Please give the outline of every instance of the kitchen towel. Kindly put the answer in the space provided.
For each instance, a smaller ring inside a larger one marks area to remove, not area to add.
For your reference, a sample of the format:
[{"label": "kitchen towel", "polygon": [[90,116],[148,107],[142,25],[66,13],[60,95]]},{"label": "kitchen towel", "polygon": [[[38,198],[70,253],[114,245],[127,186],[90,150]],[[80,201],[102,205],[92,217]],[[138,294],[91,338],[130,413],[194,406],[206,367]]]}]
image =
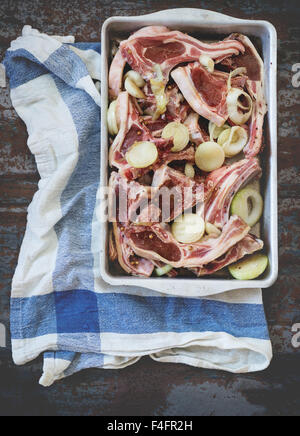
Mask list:
[{"label": "kitchen towel", "polygon": [[44,367],[40,383],[45,386],[85,368],[123,368],[138,361],[143,356],[148,355],[157,361],[182,363],[199,367],[224,370],[236,373],[243,373],[262,370],[268,367],[272,357],[272,350],[262,300],[261,290],[238,290],[203,298],[180,298],[137,287],[113,287],[102,281],[99,270],[99,245],[100,231],[97,215],[100,205],[99,183],[100,165],[100,44],[75,43],[73,37],[48,36],[25,25],[21,37],[11,43],[4,62],[11,89],[11,98],[14,108],[26,124],[29,136],[28,145],[35,158],[40,177],[38,189],[28,209],[27,226],[12,284],[11,307],[11,330],[13,360],[18,365],[27,363],[43,353]]}]

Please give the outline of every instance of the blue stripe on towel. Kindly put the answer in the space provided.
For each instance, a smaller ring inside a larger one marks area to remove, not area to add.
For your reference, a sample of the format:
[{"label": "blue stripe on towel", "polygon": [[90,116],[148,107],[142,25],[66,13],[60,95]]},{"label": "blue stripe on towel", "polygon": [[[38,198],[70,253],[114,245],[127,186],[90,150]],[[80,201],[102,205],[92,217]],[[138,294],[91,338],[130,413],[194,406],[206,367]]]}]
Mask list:
[{"label": "blue stripe on towel", "polygon": [[75,291],[71,291],[55,292],[55,301],[57,317],[57,332],[65,334],[72,333],[99,333],[100,329],[99,316],[98,311],[97,298],[95,293],[88,291],[77,290]]},{"label": "blue stripe on towel", "polygon": [[[55,50],[43,64],[31,53],[25,49],[11,50],[7,51],[4,63],[7,70],[7,74],[10,79],[10,85],[11,89],[15,88],[43,75],[48,73],[52,73],[66,83],[74,88],[80,79],[89,75],[88,71],[83,61],[71,50],[66,45],[62,45],[59,49]],[[100,51],[100,46],[101,45],[97,44]],[[77,44],[72,44],[76,47],[77,47]]]},{"label": "blue stripe on towel", "polygon": [[13,89],[41,76],[49,73],[48,69],[43,66],[38,60],[38,59],[25,49],[20,49],[13,51],[7,51],[3,64],[4,63],[6,69],[7,75],[10,79],[10,88]]},{"label": "blue stripe on towel", "polygon": [[66,46],[62,45],[59,49],[55,50],[44,63],[45,67],[59,78],[69,85],[75,87],[77,83],[80,79],[89,75],[88,71],[83,61],[79,60],[78,56],[71,50]]},{"label": "blue stripe on towel", "polygon": [[56,311],[55,302],[55,294],[47,294],[40,296],[35,296],[28,298],[15,298],[11,299],[11,331],[12,339],[32,338],[57,333]]},{"label": "blue stripe on towel", "polygon": [[[79,338],[84,338],[83,333],[91,333],[146,334],[164,332],[174,332],[178,333],[191,332],[224,332],[237,337],[250,337],[260,339],[269,339],[268,331],[266,326],[263,306],[252,304],[232,304],[209,300],[167,297],[141,297],[124,294],[98,294],[85,290],[55,292],[55,310],[50,296],[33,297],[24,300],[14,299],[12,305],[16,307],[21,303],[24,319],[30,319],[29,314],[36,313],[40,322],[40,327],[38,331],[35,325],[30,324],[21,332],[22,336],[28,338],[51,333],[57,333],[61,335],[74,334],[74,340],[80,344]],[[52,318],[56,319],[56,326],[53,322]],[[16,339],[15,334],[13,330],[13,338]],[[76,339],[75,334],[80,334]],[[52,314],[56,312],[56,317]]]},{"label": "blue stripe on towel", "polygon": [[142,297],[123,294],[99,294],[98,301],[100,320],[100,333],[107,332],[134,334],[166,332],[200,332],[209,331],[218,332],[223,331],[237,337],[251,337],[261,339],[269,339],[268,331],[266,327],[264,310],[262,305],[240,304],[231,304],[209,300],[165,297]]},{"label": "blue stripe on towel", "polygon": [[57,78],[54,78],[57,87],[72,116],[78,135],[78,162],[61,196],[62,219],[54,226],[58,237],[58,248],[56,266],[53,277],[54,290],[85,289],[94,289],[94,278],[93,269],[94,259],[91,250],[92,219],[96,203],[96,196],[100,178],[100,109],[86,92],[78,89],[75,91]]}]

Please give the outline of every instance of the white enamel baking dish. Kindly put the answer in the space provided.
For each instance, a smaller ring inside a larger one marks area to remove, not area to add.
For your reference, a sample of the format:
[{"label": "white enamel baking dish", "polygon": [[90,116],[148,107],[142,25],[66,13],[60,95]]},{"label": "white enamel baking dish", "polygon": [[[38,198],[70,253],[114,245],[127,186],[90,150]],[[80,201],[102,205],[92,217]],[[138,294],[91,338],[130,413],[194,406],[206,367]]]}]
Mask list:
[{"label": "white enamel baking dish", "polygon": [[108,180],[108,135],[106,121],[106,116],[108,104],[108,78],[110,42],[112,35],[116,37],[119,32],[123,37],[131,32],[148,25],[165,25],[171,28],[199,35],[203,34],[212,39],[218,39],[218,34],[225,36],[233,32],[237,32],[260,38],[265,66],[265,88],[268,110],[265,131],[266,140],[269,151],[265,162],[263,162],[265,178],[264,183],[264,196],[265,202],[264,215],[262,221],[262,238],[265,243],[265,251],[269,257],[270,265],[262,278],[250,281],[240,281],[232,279],[202,278],[173,278],[163,277],[139,278],[125,275],[117,276],[112,274],[109,269],[108,246],[108,223],[102,223],[102,236],[100,258],[100,266],[102,278],[111,285],[120,285],[137,286],[158,291],[162,293],[188,297],[201,297],[241,288],[268,288],[276,281],[278,272],[278,240],[277,217],[277,102],[276,91],[277,39],[276,31],[273,25],[266,21],[244,20],[235,18],[211,11],[198,9],[172,9],[142,16],[112,17],[106,20],[102,28],[102,72],[101,95],[102,102],[101,113],[101,186],[107,186]]}]

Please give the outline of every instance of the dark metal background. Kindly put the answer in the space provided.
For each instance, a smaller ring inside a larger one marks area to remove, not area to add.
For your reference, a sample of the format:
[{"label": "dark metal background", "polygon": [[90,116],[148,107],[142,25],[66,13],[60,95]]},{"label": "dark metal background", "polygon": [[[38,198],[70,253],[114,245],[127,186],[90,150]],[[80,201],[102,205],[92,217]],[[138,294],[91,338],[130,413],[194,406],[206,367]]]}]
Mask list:
[{"label": "dark metal background", "polygon": [[[292,325],[300,322],[300,276],[299,261],[300,251],[299,230],[300,200],[299,196],[300,180],[300,143],[299,139],[300,119],[300,89],[292,88],[292,65],[300,62],[300,3],[296,1],[255,0],[243,1],[232,0],[216,1],[159,0],[137,1],[89,0],[81,1],[41,0],[19,1],[1,0],[0,5],[0,61],[11,40],[20,35],[23,25],[28,24],[49,34],[74,34],[77,41],[99,41],[101,25],[107,17],[115,15],[138,15],[162,9],[180,7],[199,7],[214,10],[242,18],[264,19],[270,21],[276,26],[279,41],[278,64],[279,201],[279,214],[280,274],[277,283],[263,294],[275,356],[270,368],[264,372],[247,375],[234,375],[213,371],[197,369],[182,365],[157,363],[145,358],[134,366],[121,370],[89,370],[62,381],[47,390],[37,385],[41,370],[41,359],[23,367],[17,367],[12,363],[8,340],[8,349],[0,348],[0,415],[126,415],[300,415],[300,349],[291,347]],[[10,285],[26,223],[26,209],[37,187],[38,176],[33,158],[26,146],[27,135],[25,127],[13,109],[7,90],[0,90],[0,322],[9,327],[9,299]]]}]

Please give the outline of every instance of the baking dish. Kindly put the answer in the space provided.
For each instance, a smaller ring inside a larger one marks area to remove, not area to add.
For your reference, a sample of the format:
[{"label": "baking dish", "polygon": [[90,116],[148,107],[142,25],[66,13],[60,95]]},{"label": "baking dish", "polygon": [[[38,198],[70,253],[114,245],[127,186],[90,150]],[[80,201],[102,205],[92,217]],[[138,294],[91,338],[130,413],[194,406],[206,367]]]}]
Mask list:
[{"label": "baking dish", "polygon": [[189,278],[179,277],[175,278],[159,277],[142,278],[123,275],[114,275],[109,269],[108,246],[108,223],[101,223],[100,269],[102,278],[111,285],[120,285],[137,286],[154,290],[163,293],[187,297],[201,297],[241,288],[268,288],[276,281],[278,273],[278,239],[277,216],[277,100],[276,91],[277,39],[276,31],[273,25],[266,21],[244,20],[235,18],[211,11],[198,9],[189,9],[183,8],[160,11],[149,15],[129,17],[111,17],[104,22],[102,29],[102,71],[101,94],[101,186],[108,186],[108,151],[109,147],[106,121],[108,102],[108,75],[110,55],[110,42],[112,38],[119,36],[125,38],[133,31],[148,25],[164,25],[170,28],[196,34],[201,40],[201,35],[205,35],[207,39],[220,39],[234,32],[242,33],[250,37],[256,37],[261,41],[262,53],[265,66],[265,91],[268,108],[265,124],[265,138],[267,151],[263,154],[264,160],[263,164],[265,176],[263,191],[265,203],[264,214],[262,221],[262,238],[265,244],[265,250],[269,258],[269,266],[262,278],[249,281],[242,281],[212,277],[208,278]]}]

